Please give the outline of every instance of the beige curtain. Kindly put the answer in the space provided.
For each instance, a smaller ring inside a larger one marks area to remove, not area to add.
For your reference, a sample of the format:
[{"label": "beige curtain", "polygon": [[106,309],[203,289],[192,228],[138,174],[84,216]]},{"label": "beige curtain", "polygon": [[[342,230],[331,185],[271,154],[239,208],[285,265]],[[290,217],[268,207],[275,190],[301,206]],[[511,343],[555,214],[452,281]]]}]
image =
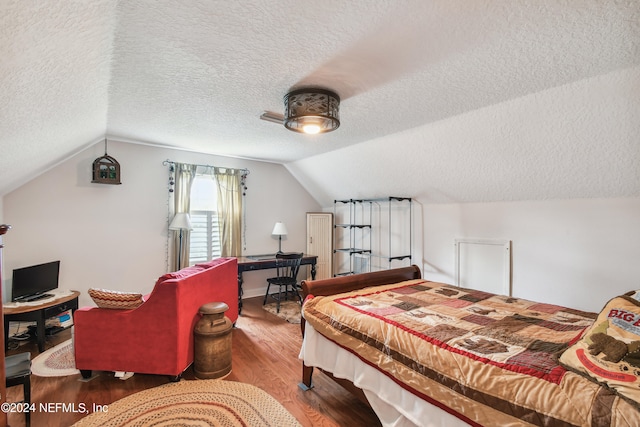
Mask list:
[{"label": "beige curtain", "polygon": [[[174,209],[174,215],[178,213],[190,213],[190,196],[191,188],[196,172],[197,165],[179,163],[175,163]],[[180,231],[172,231],[173,234],[171,243],[172,251],[174,255],[171,259],[171,271],[176,271],[189,265],[190,232],[187,230],[182,230],[182,236],[181,265],[178,265],[178,253],[180,250]],[[169,221],[173,218],[172,216]]]},{"label": "beige curtain", "polygon": [[236,257],[241,256],[242,252],[242,224],[243,208],[242,204],[243,194],[242,175],[246,171],[242,170],[223,168],[215,168],[214,173],[218,189],[217,206],[221,243],[221,255]]}]

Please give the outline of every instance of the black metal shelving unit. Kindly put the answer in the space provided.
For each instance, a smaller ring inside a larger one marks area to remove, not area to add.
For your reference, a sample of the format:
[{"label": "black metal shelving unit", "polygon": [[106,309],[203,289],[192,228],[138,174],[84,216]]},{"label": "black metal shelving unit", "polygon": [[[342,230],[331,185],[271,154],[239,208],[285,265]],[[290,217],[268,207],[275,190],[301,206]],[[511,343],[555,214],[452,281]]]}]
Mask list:
[{"label": "black metal shelving unit", "polygon": [[[382,198],[334,200],[334,217],[336,221],[334,225],[334,276],[339,276],[365,272],[375,269],[391,268],[394,262],[402,262],[406,260],[411,264],[412,254],[412,198],[391,196]],[[396,218],[398,214],[393,209],[399,209],[403,210],[402,220],[398,222]],[[384,218],[385,206],[387,223],[384,229]],[[398,241],[402,241],[402,248],[398,248]],[[384,243],[385,236],[387,247],[383,249]]]}]

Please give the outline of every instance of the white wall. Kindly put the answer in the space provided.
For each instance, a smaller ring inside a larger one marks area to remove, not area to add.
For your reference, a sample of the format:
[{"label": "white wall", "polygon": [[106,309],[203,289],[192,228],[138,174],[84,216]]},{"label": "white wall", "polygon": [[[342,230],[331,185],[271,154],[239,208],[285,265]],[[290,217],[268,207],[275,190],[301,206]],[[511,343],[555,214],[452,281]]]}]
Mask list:
[{"label": "white wall", "polygon": [[417,264],[421,258],[424,277],[452,284],[455,277],[454,238],[506,239],[512,241],[512,292],[513,296],[562,305],[585,310],[599,311],[608,299],[633,289],[640,289],[640,198],[620,198],[616,199],[589,199],[463,204],[418,205],[420,226],[424,227],[424,240],[419,242]]},{"label": "white wall", "polygon": [[[640,198],[610,198],[606,199],[575,199],[511,202],[442,204],[428,204],[413,198],[413,232],[412,263],[419,266],[426,279],[455,285],[455,239],[511,240],[511,294],[517,297],[591,311],[599,311],[610,298],[640,287]],[[393,217],[397,228],[401,227],[404,217]],[[384,221],[374,233],[386,233]]]},{"label": "white wall", "polygon": [[[272,253],[277,250],[277,240],[270,234],[275,221],[285,221],[289,234],[283,242],[283,250],[305,250],[306,211],[318,211],[319,206],[282,165],[214,156],[114,141],[109,140],[108,153],[117,159],[122,169],[122,185],[91,184],[91,170],[93,161],[104,154],[104,143],[99,143],[78,154],[5,196],[3,202],[3,220],[13,228],[5,237],[3,283],[5,296],[10,294],[11,269],[61,259],[61,288],[81,291],[80,305],[92,304],[85,291],[92,287],[148,293],[159,276],[167,271],[168,201],[168,168],[161,163],[165,160],[250,169],[246,199],[246,243],[245,254]],[[245,297],[264,294],[266,272],[245,273]]]}]

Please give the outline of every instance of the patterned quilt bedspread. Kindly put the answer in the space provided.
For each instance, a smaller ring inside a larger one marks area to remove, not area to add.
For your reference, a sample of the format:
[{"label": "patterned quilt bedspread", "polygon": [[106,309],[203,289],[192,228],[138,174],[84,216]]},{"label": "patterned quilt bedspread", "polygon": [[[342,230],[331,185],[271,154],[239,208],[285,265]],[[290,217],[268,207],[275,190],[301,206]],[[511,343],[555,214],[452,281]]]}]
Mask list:
[{"label": "patterned quilt bedspread", "polygon": [[468,422],[477,425],[602,426],[640,426],[640,414],[635,408],[608,389],[560,366],[557,361],[558,355],[594,321],[596,314],[436,283],[419,279],[326,297],[309,297],[303,306],[303,316],[317,331],[379,370],[406,389]]}]

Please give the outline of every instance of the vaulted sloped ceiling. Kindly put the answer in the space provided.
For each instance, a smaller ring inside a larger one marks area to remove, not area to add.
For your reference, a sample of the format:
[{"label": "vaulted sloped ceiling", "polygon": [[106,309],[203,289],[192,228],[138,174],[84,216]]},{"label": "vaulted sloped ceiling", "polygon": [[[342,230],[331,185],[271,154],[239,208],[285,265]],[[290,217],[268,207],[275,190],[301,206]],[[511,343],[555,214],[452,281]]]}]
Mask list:
[{"label": "vaulted sloped ceiling", "polygon": [[[542,94],[547,103],[537,107],[540,113],[553,103],[554,90],[582,94],[580,83],[622,73],[625,88],[637,89],[640,60],[640,2],[605,0],[474,1],[458,0],[285,0],[281,1],[157,0],[2,0],[0,6],[0,194],[6,194],[33,176],[76,152],[105,138],[175,147],[207,153],[284,163],[323,204],[331,197],[327,182],[337,175],[349,179],[343,170],[353,164],[387,161],[407,143],[414,153],[401,155],[413,164],[456,155],[455,168],[472,171],[469,181],[485,180],[484,192],[473,196],[452,179],[428,179],[435,201],[491,201],[499,198],[488,189],[515,185],[511,157],[501,159],[512,167],[499,170],[479,166],[483,152],[504,151],[503,143],[473,152],[450,141],[447,146],[430,143],[424,153],[419,129],[430,125],[429,138],[435,138],[452,117],[464,117],[455,127],[468,123],[472,133],[480,119],[509,119],[508,102]],[[290,89],[305,86],[328,87],[341,96],[341,127],[333,133],[311,137],[287,132],[284,127],[258,119],[263,110],[282,112],[282,98]],[[606,141],[616,158],[638,160],[640,140],[631,141],[624,133],[621,141]],[[530,155],[531,140],[515,133],[506,150],[522,159]],[[615,195],[639,195],[638,175],[622,170],[629,178]],[[576,163],[587,165],[596,161],[601,153],[578,150]],[[383,183],[384,171],[359,166],[361,174],[377,174],[362,182]],[[562,164],[543,165],[550,183],[558,182]],[[595,196],[570,185],[554,196]],[[546,198],[549,194],[513,194],[509,199]],[[625,179],[617,175],[604,184],[605,190]],[[334,174],[328,166],[339,163],[343,173]],[[625,122],[638,116],[633,103]],[[551,156],[546,161],[567,161],[566,156]],[[493,139],[486,136],[480,139],[489,145]],[[402,188],[384,189],[397,194]]]}]

